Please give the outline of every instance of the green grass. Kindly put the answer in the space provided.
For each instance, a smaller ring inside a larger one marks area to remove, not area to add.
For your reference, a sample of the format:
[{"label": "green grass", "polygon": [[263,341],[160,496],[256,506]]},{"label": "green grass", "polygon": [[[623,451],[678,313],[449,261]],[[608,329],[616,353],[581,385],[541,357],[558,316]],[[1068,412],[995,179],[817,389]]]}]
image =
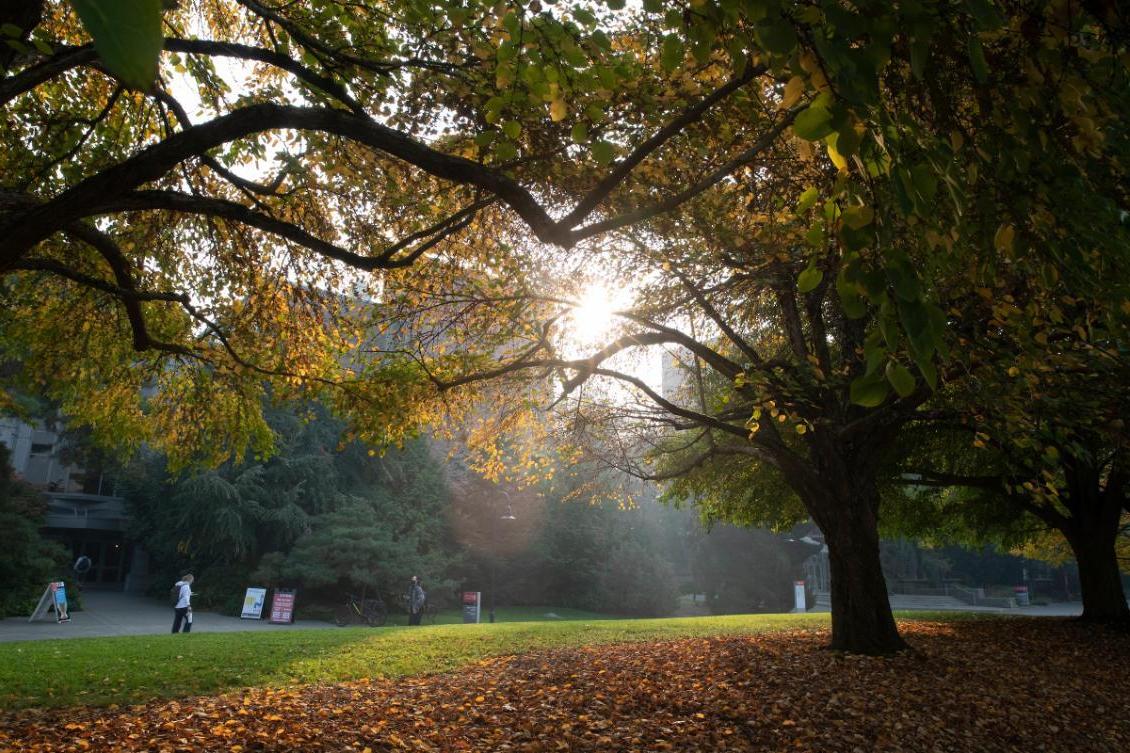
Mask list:
[{"label": "green grass", "polygon": [[[495,624],[336,629],[72,639],[0,644],[0,708],[53,707],[81,704],[98,705],[135,703],[153,699],[212,693],[243,687],[333,682],[370,677],[389,677],[454,670],[486,657],[562,647],[632,641],[646,641],[728,634],[751,634],[799,628],[824,628],[830,617],[826,614],[747,615],[640,620],[598,619],[527,622],[508,621]],[[913,619],[962,619],[969,615],[918,612]],[[498,610],[499,619],[520,617],[521,610]],[[551,610],[564,617],[567,610]]]},{"label": "green grass", "polygon": [[[501,622],[584,621],[617,619],[614,615],[603,614],[574,609],[554,607],[498,607],[496,611],[496,622]],[[463,624],[462,611],[457,609],[439,610],[435,624],[439,625],[454,624]],[[398,623],[407,621],[407,614],[394,614],[389,621]],[[481,622],[487,622],[489,610],[484,609],[481,614]]]}]

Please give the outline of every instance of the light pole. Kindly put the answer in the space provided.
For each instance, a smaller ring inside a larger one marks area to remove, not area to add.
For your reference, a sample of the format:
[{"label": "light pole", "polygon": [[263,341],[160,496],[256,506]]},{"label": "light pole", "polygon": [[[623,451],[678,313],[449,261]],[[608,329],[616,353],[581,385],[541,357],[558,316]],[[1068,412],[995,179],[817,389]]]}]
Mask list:
[{"label": "light pole", "polygon": [[[489,623],[495,623],[496,587],[496,574],[498,557],[497,554],[492,558],[491,577],[491,603],[489,613]],[[494,527],[495,536],[494,537],[496,545],[499,539],[499,521],[511,521],[516,519],[512,511],[512,507],[508,500],[506,513],[495,520]],[[509,493],[505,491],[502,492],[509,501]]]}]

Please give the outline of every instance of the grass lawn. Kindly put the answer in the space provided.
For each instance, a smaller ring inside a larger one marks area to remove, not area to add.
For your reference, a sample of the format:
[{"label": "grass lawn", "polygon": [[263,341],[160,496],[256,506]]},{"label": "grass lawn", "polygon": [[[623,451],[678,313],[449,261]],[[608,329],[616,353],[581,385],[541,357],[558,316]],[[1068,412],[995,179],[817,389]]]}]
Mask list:
[{"label": "grass lawn", "polygon": [[[70,639],[0,644],[0,706],[10,708],[119,704],[224,691],[232,688],[332,682],[370,677],[392,677],[453,670],[483,658],[551,648],[726,634],[749,634],[803,627],[822,628],[828,624],[828,614],[754,615],[660,619],[592,619],[519,622],[524,610],[498,610],[498,624],[368,628],[176,635]],[[574,616],[569,610],[553,609],[557,615]]]}]

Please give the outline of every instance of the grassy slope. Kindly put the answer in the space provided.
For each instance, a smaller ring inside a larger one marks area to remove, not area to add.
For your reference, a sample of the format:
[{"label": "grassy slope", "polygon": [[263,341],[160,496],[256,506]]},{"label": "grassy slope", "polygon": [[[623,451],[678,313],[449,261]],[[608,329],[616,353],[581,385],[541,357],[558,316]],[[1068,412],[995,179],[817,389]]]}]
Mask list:
[{"label": "grassy slope", "polygon": [[[204,634],[78,639],[0,644],[0,708],[65,706],[75,704],[103,705],[219,692],[233,688],[331,682],[368,677],[388,677],[453,670],[485,657],[574,645],[657,640],[725,634],[745,634],[801,628],[821,629],[828,625],[828,614],[752,615],[644,620],[597,620],[499,623],[492,625],[440,625],[410,629],[399,627]],[[916,613],[915,618],[957,619],[955,612],[944,615]]]}]

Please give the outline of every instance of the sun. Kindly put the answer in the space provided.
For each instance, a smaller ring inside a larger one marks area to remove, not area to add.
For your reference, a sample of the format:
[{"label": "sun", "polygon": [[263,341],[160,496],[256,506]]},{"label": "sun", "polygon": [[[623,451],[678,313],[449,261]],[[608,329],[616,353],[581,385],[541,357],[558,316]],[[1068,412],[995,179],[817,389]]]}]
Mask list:
[{"label": "sun", "polygon": [[626,291],[611,291],[600,283],[591,283],[584,287],[568,314],[565,331],[571,346],[580,349],[590,349],[604,344],[609,340],[619,324],[616,312],[623,309],[628,303]]}]

